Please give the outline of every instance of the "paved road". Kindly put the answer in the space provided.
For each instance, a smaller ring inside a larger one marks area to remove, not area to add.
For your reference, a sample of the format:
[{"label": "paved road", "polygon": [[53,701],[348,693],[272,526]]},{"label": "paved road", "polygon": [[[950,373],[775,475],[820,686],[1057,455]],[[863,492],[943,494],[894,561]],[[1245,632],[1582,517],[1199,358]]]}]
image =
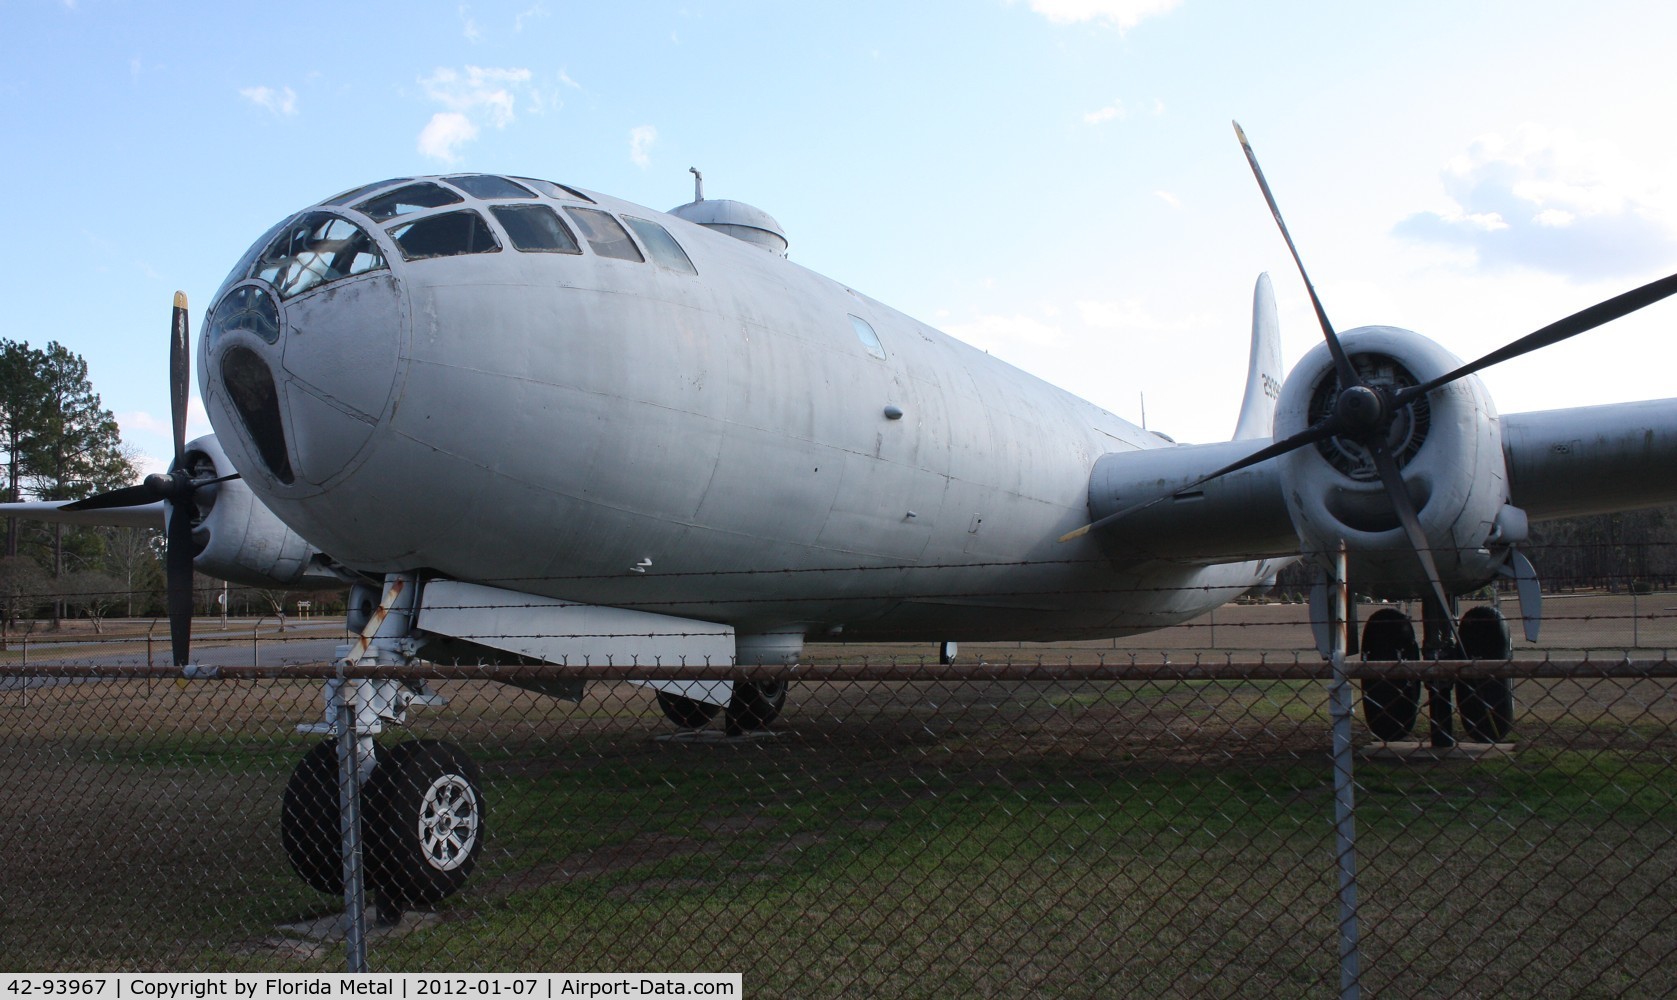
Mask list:
[{"label": "paved road", "polygon": [[[196,640],[192,652],[192,662],[207,667],[260,665],[267,667],[330,662],[337,647],[347,642],[340,625],[299,625],[282,634],[264,633],[253,643],[249,634],[213,632]],[[95,665],[100,666],[129,666],[168,663],[170,654],[167,640],[153,642],[149,652],[143,639],[138,641],[29,643],[28,660],[30,666]],[[96,679],[5,676],[0,674],[0,691],[40,687],[64,683],[86,683]],[[14,665],[0,668],[1,673],[16,669]]]}]

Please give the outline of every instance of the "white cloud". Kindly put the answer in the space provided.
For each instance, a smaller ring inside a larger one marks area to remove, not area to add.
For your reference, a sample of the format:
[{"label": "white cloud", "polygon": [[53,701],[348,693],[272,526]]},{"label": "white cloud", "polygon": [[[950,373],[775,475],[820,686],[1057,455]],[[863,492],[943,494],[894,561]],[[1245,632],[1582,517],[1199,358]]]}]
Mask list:
[{"label": "white cloud", "polygon": [[1466,154],[1453,158],[1444,168],[1443,184],[1451,203],[1439,210],[1414,214],[1397,225],[1395,233],[1422,241],[1468,248],[1481,268],[1526,267],[1581,279],[1592,279],[1642,271],[1677,254],[1677,207],[1652,175],[1606,146],[1590,143],[1573,134],[1526,125],[1509,137],[1490,134],[1475,141]]},{"label": "white cloud", "polygon": [[515,119],[518,94],[531,92],[532,72],[526,68],[507,69],[478,67],[468,65],[463,72],[447,67],[436,69],[431,76],[419,80],[428,95],[448,110],[477,117],[486,117],[491,125],[501,129]]},{"label": "white cloud", "polygon": [[536,3],[517,14],[514,21],[514,32],[522,32],[527,22],[539,18],[546,17],[549,13],[541,3]]},{"label": "white cloud", "polygon": [[1178,209],[1182,206],[1179,198],[1171,192],[1164,190],[1157,190],[1153,192],[1153,196],[1160,200],[1173,209]]},{"label": "white cloud", "polygon": [[482,32],[471,13],[471,6],[462,4],[458,8],[458,14],[462,24],[462,34],[467,41],[475,44],[482,40]]},{"label": "white cloud", "polygon": [[650,151],[657,138],[657,132],[654,126],[642,125],[631,129],[629,139],[631,161],[637,166],[644,169],[650,165]]},{"label": "white cloud", "polygon": [[419,134],[417,148],[422,155],[447,162],[455,162],[458,158],[457,150],[462,145],[476,138],[479,129],[466,115],[459,112],[437,112]]},{"label": "white cloud", "polygon": [[572,78],[568,74],[566,70],[562,69],[558,73],[558,78],[561,84],[576,90],[583,90],[582,86]]},{"label": "white cloud", "polygon": [[967,323],[948,324],[942,327],[943,331],[973,346],[1001,357],[1023,357],[1061,345],[1065,339],[1064,331],[1058,326],[1030,316],[1020,314],[1010,315],[989,314],[979,316]]},{"label": "white cloud", "polygon": [[1182,0],[1029,0],[1030,10],[1045,17],[1052,23],[1065,24],[1092,21],[1102,21],[1123,31],[1133,27],[1145,19],[1167,13],[1179,5]]},{"label": "white cloud", "polygon": [[1079,300],[1075,304],[1081,322],[1087,327],[1097,330],[1167,332],[1177,332],[1197,328],[1202,321],[1191,317],[1169,320],[1161,320],[1146,310],[1138,300],[1127,299],[1121,301]]},{"label": "white cloud", "polygon": [[1115,99],[1112,103],[1092,112],[1086,113],[1083,117],[1084,122],[1088,124],[1097,124],[1127,117],[1127,112],[1121,100]]},{"label": "white cloud", "polygon": [[259,107],[263,108],[276,115],[284,117],[293,116],[297,113],[297,96],[291,87],[285,87],[277,91],[264,85],[240,89],[239,95]]},{"label": "white cloud", "polygon": [[548,100],[534,87],[532,72],[526,68],[489,68],[467,65],[463,71],[448,67],[439,68],[419,81],[429,98],[445,109],[433,115],[418,137],[418,148],[426,156],[451,162],[458,158],[459,147],[475,139],[484,125],[503,129],[516,120],[521,98],[537,114],[543,110]]}]

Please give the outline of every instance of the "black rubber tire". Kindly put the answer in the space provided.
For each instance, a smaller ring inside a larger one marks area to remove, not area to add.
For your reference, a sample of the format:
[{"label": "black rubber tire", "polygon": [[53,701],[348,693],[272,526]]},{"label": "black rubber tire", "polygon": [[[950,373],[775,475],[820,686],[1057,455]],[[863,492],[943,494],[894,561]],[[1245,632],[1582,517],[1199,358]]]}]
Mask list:
[{"label": "black rubber tire", "polygon": [[[1509,678],[1489,678],[1481,680],[1459,682],[1456,686],[1456,702],[1466,741],[1476,743],[1497,743],[1505,739],[1512,730],[1514,711],[1513,679]],[[1471,659],[1505,660],[1511,656],[1512,646],[1508,624],[1499,611],[1489,606],[1475,606],[1464,613],[1459,623],[1458,630],[1466,656]]]},{"label": "black rubber tire", "polygon": [[[1414,728],[1420,708],[1420,682],[1412,680],[1387,680],[1369,679],[1362,682],[1364,720],[1375,738],[1384,742],[1407,740]],[[1419,650],[1413,624],[1408,617],[1395,609],[1387,608],[1375,612],[1368,620],[1363,631],[1361,648],[1364,661],[1419,660]]]},{"label": "black rubber tire", "polygon": [[787,694],[787,683],[783,681],[741,681],[734,684],[732,696],[726,710],[726,732],[730,735],[738,735],[743,732],[765,728],[777,718],[784,706]]},{"label": "black rubber tire", "polygon": [[659,706],[668,720],[678,727],[686,729],[698,729],[703,727],[717,714],[721,706],[657,690],[656,695]]},{"label": "black rubber tire", "polygon": [[462,749],[440,740],[413,740],[386,750],[366,789],[368,885],[379,895],[380,903],[397,910],[432,905],[463,887],[482,852],[486,833],[486,810],[478,769]]},{"label": "black rubber tire", "polygon": [[343,892],[337,747],[337,739],[328,739],[311,748],[297,764],[287,784],[282,800],[280,824],[282,843],[291,866],[303,881],[320,892],[341,896]]}]

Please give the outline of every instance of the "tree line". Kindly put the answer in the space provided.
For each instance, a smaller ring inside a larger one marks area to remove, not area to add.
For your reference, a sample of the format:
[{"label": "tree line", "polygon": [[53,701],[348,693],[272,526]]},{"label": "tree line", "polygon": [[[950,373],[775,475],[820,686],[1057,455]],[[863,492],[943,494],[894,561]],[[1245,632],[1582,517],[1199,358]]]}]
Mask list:
[{"label": "tree line", "polygon": [[[139,481],[138,452],[123,443],[117,422],[92,386],[85,359],[54,341],[39,349],[25,342],[0,339],[0,469],[6,501],[72,501]],[[55,628],[67,617],[85,617],[97,628],[106,616],[160,617],[166,614],[162,532],[154,529],[56,524],[8,517],[0,557],[0,633],[16,629],[22,619],[46,621]],[[235,615],[281,615],[290,596],[285,592],[246,587],[225,587],[221,581],[200,575],[194,578],[200,613],[214,616],[224,608]],[[316,606],[333,603],[331,595],[317,595]]]},{"label": "tree line", "polygon": [[[1569,518],[1532,524],[1530,540],[1518,547],[1534,564],[1544,589],[1552,593],[1584,590],[1614,592],[1677,589],[1677,504],[1637,511]],[[1316,581],[1315,567],[1301,563],[1284,570],[1277,579],[1277,590],[1289,594],[1305,594]]]}]

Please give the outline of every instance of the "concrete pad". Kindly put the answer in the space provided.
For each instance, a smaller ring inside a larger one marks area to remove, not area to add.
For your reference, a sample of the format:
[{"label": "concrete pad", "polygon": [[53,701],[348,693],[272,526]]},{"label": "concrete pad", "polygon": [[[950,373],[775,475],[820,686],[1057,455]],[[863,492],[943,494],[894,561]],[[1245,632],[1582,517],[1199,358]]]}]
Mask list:
[{"label": "concrete pad", "polygon": [[696,730],[680,730],[653,736],[654,741],[718,745],[733,745],[774,740],[789,734],[785,731],[777,730],[762,730],[748,731],[737,735],[729,735],[722,729],[707,728]]},{"label": "concrete pad", "polygon": [[1502,743],[1490,744],[1460,742],[1453,747],[1435,748],[1430,742],[1416,741],[1395,741],[1391,742],[1377,742],[1366,745],[1358,751],[1358,757],[1368,760],[1428,761],[1477,760],[1489,757],[1504,757],[1513,755],[1516,743]]},{"label": "concrete pad", "polygon": [[[277,926],[273,935],[251,943],[239,951],[246,954],[276,954],[284,957],[302,959],[317,959],[339,950],[345,939],[348,922],[346,913],[333,913],[319,917]],[[404,937],[417,931],[440,924],[443,917],[432,911],[414,911],[406,913],[396,922],[377,922],[376,911],[369,908],[366,935],[368,944]]]}]

